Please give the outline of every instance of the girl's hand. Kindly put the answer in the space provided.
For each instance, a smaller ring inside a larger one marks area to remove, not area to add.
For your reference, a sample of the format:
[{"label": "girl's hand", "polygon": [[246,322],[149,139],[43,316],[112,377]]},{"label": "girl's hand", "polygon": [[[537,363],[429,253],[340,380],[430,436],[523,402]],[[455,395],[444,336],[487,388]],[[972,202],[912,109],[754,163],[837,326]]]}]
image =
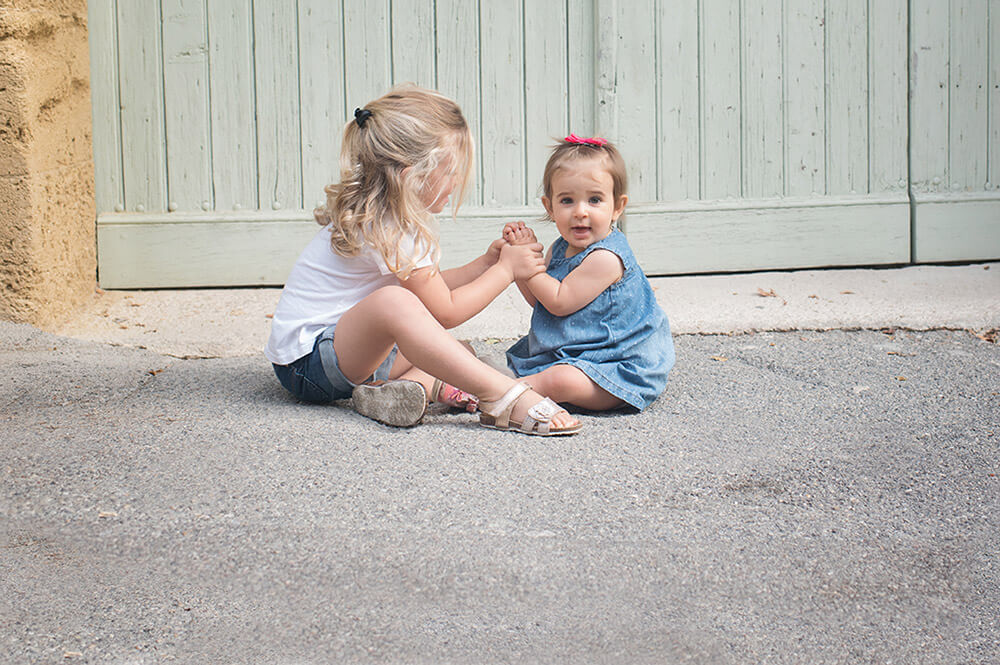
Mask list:
[{"label": "girl's hand", "polygon": [[502,237],[492,241],[484,255],[487,265],[492,265],[499,261],[501,249],[508,242]]},{"label": "girl's hand", "polygon": [[503,237],[506,242],[512,245],[534,244],[538,242],[533,230],[526,226],[523,220],[506,224],[503,231]]},{"label": "girl's hand", "polygon": [[501,250],[500,263],[510,271],[515,281],[527,280],[537,274],[545,271],[545,265],[541,245],[537,243],[530,244],[505,244]]}]

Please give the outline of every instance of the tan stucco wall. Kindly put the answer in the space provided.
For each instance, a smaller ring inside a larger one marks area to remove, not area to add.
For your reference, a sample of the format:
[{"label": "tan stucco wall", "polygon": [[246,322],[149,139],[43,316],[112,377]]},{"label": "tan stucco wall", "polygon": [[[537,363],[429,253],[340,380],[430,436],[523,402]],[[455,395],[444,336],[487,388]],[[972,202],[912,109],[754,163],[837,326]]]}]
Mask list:
[{"label": "tan stucco wall", "polygon": [[86,0],[0,0],[0,262],[0,315],[3,319],[45,326],[56,324],[93,296],[96,283],[95,211],[92,154]]}]

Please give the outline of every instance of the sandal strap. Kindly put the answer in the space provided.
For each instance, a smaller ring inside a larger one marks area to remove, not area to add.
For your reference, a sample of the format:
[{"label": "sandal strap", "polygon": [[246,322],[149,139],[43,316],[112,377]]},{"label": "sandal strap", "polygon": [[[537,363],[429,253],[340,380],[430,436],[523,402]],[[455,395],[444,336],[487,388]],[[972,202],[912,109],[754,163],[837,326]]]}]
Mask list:
[{"label": "sandal strap", "polygon": [[480,402],[480,411],[494,418],[497,426],[501,428],[505,428],[509,426],[511,412],[514,405],[521,396],[530,389],[529,385],[522,382],[514,384],[504,395],[494,402]]},{"label": "sandal strap", "polygon": [[428,402],[437,402],[443,383],[439,378],[435,378],[432,387],[431,392],[428,399]]},{"label": "sandal strap", "polygon": [[526,433],[530,433],[536,430],[543,434],[547,434],[551,428],[551,420],[556,414],[565,410],[549,398],[546,397],[530,408],[521,426],[521,430]]}]

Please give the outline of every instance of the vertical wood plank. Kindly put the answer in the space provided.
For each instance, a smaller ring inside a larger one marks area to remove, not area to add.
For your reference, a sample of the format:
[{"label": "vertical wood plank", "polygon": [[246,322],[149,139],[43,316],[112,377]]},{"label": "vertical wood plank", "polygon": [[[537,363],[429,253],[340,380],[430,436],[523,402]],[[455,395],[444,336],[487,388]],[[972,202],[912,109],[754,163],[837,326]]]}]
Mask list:
[{"label": "vertical wood plank", "polygon": [[214,204],[211,186],[210,109],[208,94],[208,51],[204,0],[162,0],[163,42],[164,59],[165,113],[167,162],[168,210],[210,210]]},{"label": "vertical wood plank", "polygon": [[117,21],[115,0],[91,0],[88,4],[88,23],[91,75],[92,131],[95,177],[95,196],[98,213],[124,210],[121,131],[120,121]]},{"label": "vertical wood plank", "polygon": [[298,0],[300,57],[302,173],[303,187],[303,206],[308,209],[325,203],[324,187],[339,180],[339,156],[344,125],[350,116],[344,99],[344,78],[343,27],[340,3],[326,0]]},{"label": "vertical wood plank", "polygon": [[698,2],[675,3],[668,0],[659,0],[657,4],[658,46],[658,64],[660,91],[658,103],[660,168],[659,200],[698,199],[700,195],[700,164],[699,111],[700,107],[699,70]]},{"label": "vertical wood plank", "polygon": [[702,0],[700,21],[702,40],[701,48],[702,144],[701,176],[703,197],[713,199],[737,197],[741,196],[741,130],[740,27],[739,4],[726,0]]},{"label": "vertical wood plank", "polygon": [[867,0],[839,0],[826,4],[826,25],[827,151],[826,194],[845,194],[868,193],[868,99]]},{"label": "vertical wood plank", "polygon": [[617,0],[595,0],[595,48],[596,52],[595,65],[595,134],[607,137],[618,137],[618,115],[617,80],[618,66],[617,61],[619,34]]},{"label": "vertical wood plank", "polygon": [[456,101],[462,109],[476,143],[476,164],[466,192],[466,204],[474,207],[482,205],[483,147],[481,124],[481,107],[479,20],[476,4],[465,0],[436,0],[436,29],[437,37],[436,68],[438,77],[437,86],[438,90]]},{"label": "vertical wood plank", "polygon": [[781,0],[743,0],[741,26],[743,50],[742,61],[743,118],[742,141],[742,194],[748,198],[765,198],[782,196],[784,188],[784,165],[783,104],[781,12]]},{"label": "vertical wood plank", "polygon": [[1000,187],[1000,9],[993,4],[989,9],[989,69],[988,96],[987,100],[988,108],[989,141],[988,146],[988,177],[987,190],[994,190]]},{"label": "vertical wood plank", "polygon": [[591,136],[597,133],[595,123],[595,63],[596,59],[595,44],[595,0],[584,2],[577,0],[565,0],[565,12],[567,16],[568,81],[569,89],[568,130],[579,135]]},{"label": "vertical wood plank", "polygon": [[566,32],[560,27],[567,25],[566,6],[562,3],[550,2],[542,3],[526,2],[524,24],[525,77],[524,86],[526,122],[525,126],[526,178],[524,200],[528,205],[537,205],[542,192],[542,174],[553,140],[568,135],[569,91]]},{"label": "vertical wood plank", "polygon": [[617,107],[617,132],[608,137],[615,142],[621,151],[628,169],[630,201],[638,203],[657,200],[658,168],[657,142],[654,135],[657,125],[657,105],[658,97],[656,47],[656,14],[653,0],[634,0],[617,4],[617,48],[615,74],[615,103]]},{"label": "vertical wood plank", "polygon": [[299,85],[297,17],[294,5],[286,3],[256,2],[254,6],[254,55],[256,90],[258,173],[258,194],[262,208],[269,207],[274,210],[302,208],[302,200],[299,119]]},{"label": "vertical wood plank", "polygon": [[162,58],[160,32],[160,2],[144,3],[118,2],[120,92],[122,131],[123,178],[126,210],[139,212],[166,211],[166,174],[164,138]]},{"label": "vertical wood plank", "polygon": [[917,192],[940,191],[948,181],[948,116],[949,104],[948,39],[948,4],[939,0],[911,0],[911,74],[910,143],[911,185]]},{"label": "vertical wood plank", "polygon": [[430,0],[392,0],[390,9],[392,37],[390,44],[392,51],[392,84],[411,82],[423,87],[436,88],[434,1]]},{"label": "vertical wood plank", "polygon": [[785,106],[785,195],[806,196],[825,193],[825,125],[823,0],[784,0],[784,32],[786,40],[784,56]]},{"label": "vertical wood plank", "polygon": [[521,3],[485,2],[480,7],[482,28],[480,34],[482,52],[480,63],[482,75],[482,127],[483,201],[486,206],[523,204],[525,188],[523,47],[523,19]]},{"label": "vertical wood plank", "polygon": [[949,171],[951,191],[983,191],[987,177],[987,152],[988,132],[987,123],[988,21],[987,0],[951,0],[950,34],[949,143]]},{"label": "vertical wood plank", "polygon": [[907,45],[907,0],[870,0],[868,5],[869,17],[869,105],[870,109],[869,132],[869,192],[876,193],[899,191],[906,188],[908,173],[907,156],[908,114]]},{"label": "vertical wood plank", "polygon": [[368,102],[385,94],[391,86],[391,50],[389,40],[390,17],[388,0],[367,0],[363,2],[344,1],[344,46],[346,101],[349,109],[363,106]]},{"label": "vertical wood plank", "polygon": [[211,108],[212,184],[216,211],[258,209],[257,174],[256,123],[253,48],[253,14],[250,0],[209,0],[206,5],[209,37],[209,85]]}]

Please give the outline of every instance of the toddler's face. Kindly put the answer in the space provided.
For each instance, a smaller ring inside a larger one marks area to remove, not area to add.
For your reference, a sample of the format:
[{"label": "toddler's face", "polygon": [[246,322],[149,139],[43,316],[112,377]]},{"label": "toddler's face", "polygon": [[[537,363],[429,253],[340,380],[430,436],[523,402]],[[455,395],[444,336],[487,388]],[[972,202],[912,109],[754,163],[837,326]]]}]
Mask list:
[{"label": "toddler's face", "polygon": [[572,256],[609,235],[613,223],[623,212],[627,199],[624,195],[615,202],[612,176],[598,158],[565,165],[553,174],[551,185],[552,198],[542,197],[542,201],[549,215],[555,222],[559,232],[569,245],[565,255]]}]

